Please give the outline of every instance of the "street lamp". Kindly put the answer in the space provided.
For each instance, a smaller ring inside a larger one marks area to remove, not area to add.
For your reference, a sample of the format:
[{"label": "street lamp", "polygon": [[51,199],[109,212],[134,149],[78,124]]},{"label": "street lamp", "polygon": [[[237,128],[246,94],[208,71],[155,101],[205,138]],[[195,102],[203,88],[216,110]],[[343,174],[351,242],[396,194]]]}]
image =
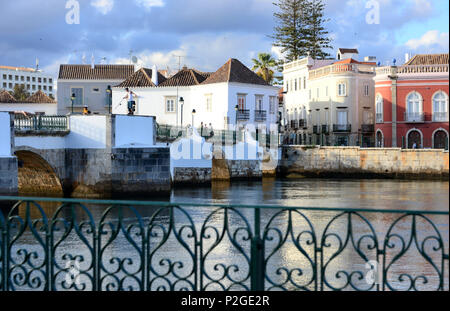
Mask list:
[{"label": "street lamp", "polygon": [[192,111],[192,128],[194,128],[194,119],[196,112],[196,111],[194,108]]},{"label": "street lamp", "polygon": [[179,101],[181,104],[181,127],[183,127],[183,113],[184,101],[183,97],[180,97]]},{"label": "street lamp", "polygon": [[112,90],[110,85],[109,84],[106,90],[108,103],[109,109],[109,114],[113,113],[112,112]]},{"label": "street lamp", "polygon": [[71,109],[73,115],[74,112],[74,102],[76,98],[76,97],[75,93],[72,93],[71,100]]},{"label": "street lamp", "polygon": [[236,127],[237,126],[238,116],[239,107],[237,104],[235,107],[236,114],[235,123]]}]

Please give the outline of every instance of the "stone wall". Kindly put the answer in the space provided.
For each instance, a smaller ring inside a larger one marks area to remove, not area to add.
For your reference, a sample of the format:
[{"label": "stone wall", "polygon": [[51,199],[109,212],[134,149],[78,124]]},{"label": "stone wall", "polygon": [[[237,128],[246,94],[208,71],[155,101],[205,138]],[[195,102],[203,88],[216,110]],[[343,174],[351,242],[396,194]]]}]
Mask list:
[{"label": "stone wall", "polygon": [[0,195],[18,195],[18,173],[17,175],[18,165],[17,158],[13,157],[0,157]]},{"label": "stone wall", "polygon": [[206,184],[211,183],[212,175],[212,168],[198,168],[178,167],[174,167],[173,180],[174,184]]},{"label": "stone wall", "polygon": [[397,148],[369,148],[365,149],[358,147],[318,147],[310,148],[302,146],[286,146],[282,148],[282,157],[278,171],[284,176],[291,174],[298,174],[311,177],[339,176],[372,177],[380,177],[399,178],[403,177],[414,178],[443,178],[448,179],[449,173],[449,153],[442,150],[421,149],[419,150],[405,150]]}]

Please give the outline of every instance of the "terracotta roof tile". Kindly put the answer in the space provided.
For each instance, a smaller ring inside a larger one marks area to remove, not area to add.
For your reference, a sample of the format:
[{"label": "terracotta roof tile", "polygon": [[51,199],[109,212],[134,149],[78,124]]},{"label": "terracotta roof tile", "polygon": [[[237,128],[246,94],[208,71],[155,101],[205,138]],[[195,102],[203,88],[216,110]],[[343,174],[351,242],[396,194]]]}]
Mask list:
[{"label": "terracotta roof tile", "polygon": [[17,101],[15,99],[8,91],[4,90],[2,91],[0,91],[0,103],[17,103]]},{"label": "terracotta roof tile", "polygon": [[173,76],[168,79],[164,82],[159,84],[159,87],[182,86],[187,86],[198,85],[205,81],[212,73],[207,73],[198,71],[194,69],[184,68]]},{"label": "terracotta roof tile", "polygon": [[59,73],[59,79],[66,79],[89,80],[125,80],[129,77],[134,73],[134,65],[95,65],[93,70],[90,65],[61,65]]},{"label": "terracotta roof tile", "polygon": [[[155,87],[155,85],[152,81],[152,69],[142,68],[141,68],[132,75],[127,79],[120,84],[115,87]],[[160,84],[167,80],[166,79],[159,71],[158,73],[158,83]]]},{"label": "terracotta roof tile", "polygon": [[265,85],[269,85],[267,82],[236,59],[231,59],[220,68],[201,84],[207,84],[229,82],[233,82],[250,84]]},{"label": "terracotta roof tile", "polygon": [[438,65],[449,64],[449,55],[448,53],[446,54],[420,54],[416,55],[408,61],[405,65]]},{"label": "terracotta roof tile", "polygon": [[56,101],[52,99],[40,90],[39,90],[28,98],[26,101],[28,103],[38,103],[36,104],[43,103],[49,103],[56,104]]}]

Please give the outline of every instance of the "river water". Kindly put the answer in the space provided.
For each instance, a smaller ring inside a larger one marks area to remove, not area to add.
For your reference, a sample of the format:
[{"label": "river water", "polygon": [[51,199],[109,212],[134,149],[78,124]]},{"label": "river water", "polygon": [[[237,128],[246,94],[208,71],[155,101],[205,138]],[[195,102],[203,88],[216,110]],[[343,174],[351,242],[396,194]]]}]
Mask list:
[{"label": "river water", "polygon": [[[156,215],[158,207],[138,207],[137,211],[143,218],[143,227],[151,228],[152,236],[149,253],[151,257],[151,290],[193,288],[196,281],[194,263],[194,244],[201,242],[204,266],[202,277],[197,279],[205,290],[228,288],[239,290],[246,289],[250,285],[249,272],[250,243],[246,237],[254,232],[253,210],[242,208],[230,212],[226,218],[223,210],[194,206],[205,203],[247,205],[273,205],[299,207],[342,208],[355,208],[389,210],[449,211],[449,182],[439,181],[287,179],[283,180],[265,179],[258,182],[227,182],[213,183],[211,187],[185,187],[173,189],[170,198],[147,198],[153,201],[167,201],[193,204],[171,214],[166,209]],[[429,216],[435,227],[424,219],[407,217],[392,226],[401,215],[397,214],[361,213],[362,219],[357,215],[334,218],[340,213],[332,211],[303,211],[299,214],[278,209],[261,210],[261,233],[266,232],[265,252],[267,277],[265,289],[285,289],[290,290],[315,289],[315,279],[322,280],[314,271],[320,271],[321,258],[324,266],[324,289],[352,289],[352,285],[361,289],[368,289],[367,276],[370,271],[367,262],[381,260],[370,246],[373,242],[373,235],[382,249],[387,230],[392,229],[392,249],[387,248],[386,265],[392,264],[388,271],[389,285],[395,289],[406,290],[413,284],[417,289],[436,290],[443,279],[444,288],[448,289],[448,261],[445,265],[447,271],[441,276],[442,252],[432,248],[440,243],[426,238],[440,235],[439,241],[445,244],[445,253],[448,254],[449,216]],[[115,209],[104,218],[111,222],[101,246],[104,265],[104,289],[108,283],[113,290],[120,282],[113,275],[125,280],[122,285],[138,288],[136,280],[141,275],[140,238],[135,232],[136,227],[131,228],[129,237],[125,232],[117,230],[117,214]],[[91,252],[73,229],[54,250],[60,266],[59,284],[64,281],[65,267],[64,262],[71,256],[82,255],[84,260],[80,263],[81,279],[89,286]],[[27,230],[15,243],[13,247],[18,261],[23,258],[20,249],[39,252],[40,247],[32,233]],[[88,206],[97,226],[105,210],[105,206]],[[136,224],[138,220],[131,211],[124,211],[124,225]],[[56,210],[56,204],[41,204],[49,216]],[[314,249],[321,244],[323,249],[322,258],[314,256]],[[88,218],[80,209],[77,213],[80,220]],[[395,255],[402,251],[402,245],[404,253],[399,260],[394,260]],[[68,212],[62,213],[65,219],[71,219],[72,215]],[[18,211],[21,217],[26,216],[22,206]],[[313,241],[309,232],[314,232],[316,244],[309,242]],[[109,239],[115,231],[118,235],[108,244]],[[89,232],[84,229],[83,234],[89,242]],[[56,242],[62,233],[55,232]],[[35,210],[32,218],[40,218]],[[197,240],[191,236],[193,229]],[[321,241],[326,233],[328,239]],[[16,287],[27,289],[27,285]]]}]

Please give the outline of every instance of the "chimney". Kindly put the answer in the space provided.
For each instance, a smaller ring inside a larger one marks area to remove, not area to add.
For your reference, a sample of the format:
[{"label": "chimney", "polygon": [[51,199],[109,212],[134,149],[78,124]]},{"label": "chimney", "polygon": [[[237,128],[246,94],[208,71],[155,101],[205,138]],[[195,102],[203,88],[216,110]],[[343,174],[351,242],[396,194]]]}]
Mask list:
[{"label": "chimney", "polygon": [[152,77],[151,79],[153,83],[157,86],[158,86],[158,73],[156,65],[153,65],[152,72]]}]

